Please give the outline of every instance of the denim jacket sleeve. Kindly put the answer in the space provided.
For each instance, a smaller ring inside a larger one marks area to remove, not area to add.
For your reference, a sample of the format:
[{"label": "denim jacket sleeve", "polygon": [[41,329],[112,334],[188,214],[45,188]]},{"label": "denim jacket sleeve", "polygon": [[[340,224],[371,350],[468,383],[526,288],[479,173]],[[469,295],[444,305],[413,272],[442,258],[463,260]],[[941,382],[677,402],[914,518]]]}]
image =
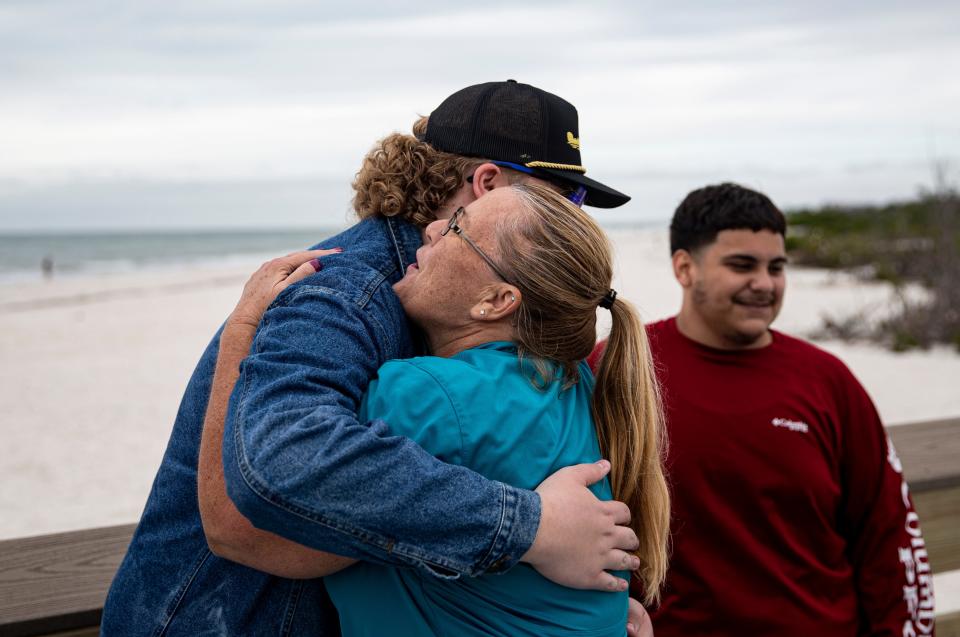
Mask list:
[{"label": "denim jacket sleeve", "polygon": [[407,438],[390,435],[384,422],[360,423],[356,416],[364,390],[382,362],[409,353],[407,326],[401,308],[389,285],[380,285],[371,293],[346,290],[332,267],[283,292],[266,313],[231,398],[224,437],[224,467],[229,496],[253,525],[314,548],[368,561],[421,568],[440,577],[472,576],[509,569],[532,544],[539,523],[540,499],[535,493],[486,479],[468,469],[442,463]]}]

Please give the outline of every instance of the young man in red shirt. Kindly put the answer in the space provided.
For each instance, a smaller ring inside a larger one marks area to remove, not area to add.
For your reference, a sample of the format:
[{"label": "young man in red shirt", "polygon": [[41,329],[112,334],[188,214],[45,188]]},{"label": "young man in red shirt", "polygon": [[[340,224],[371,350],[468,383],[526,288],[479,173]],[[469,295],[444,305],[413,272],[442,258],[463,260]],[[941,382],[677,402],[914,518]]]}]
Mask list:
[{"label": "young man in red shirt", "polygon": [[663,389],[669,444],[667,467],[673,505],[671,565],[660,607],[650,611],[656,635],[898,636],[932,635],[934,618],[932,577],[920,528],[897,457],[868,394],[840,360],[812,345],[769,328],[784,301],[786,261],[784,216],[766,196],[732,183],[696,189],[679,205],[671,224],[671,249],[675,276],[683,289],[683,303],[678,316],[648,326],[651,349]]}]

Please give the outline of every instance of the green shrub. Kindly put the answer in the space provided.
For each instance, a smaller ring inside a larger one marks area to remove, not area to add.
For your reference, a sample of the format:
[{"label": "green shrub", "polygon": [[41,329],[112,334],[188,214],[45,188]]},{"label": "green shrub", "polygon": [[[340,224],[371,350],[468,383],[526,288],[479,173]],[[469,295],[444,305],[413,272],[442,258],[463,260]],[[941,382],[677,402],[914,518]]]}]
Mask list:
[{"label": "green shrub", "polygon": [[873,280],[888,281],[899,288],[910,282],[921,283],[930,293],[930,301],[922,304],[901,303],[899,310],[889,319],[869,328],[851,329],[860,320],[830,319],[825,321],[819,335],[849,339],[866,337],[900,351],[939,343],[952,344],[960,351],[960,197],[955,190],[943,189],[938,193],[923,194],[916,200],[875,207],[824,206],[818,209],[793,210],[787,213],[789,227],[787,246],[794,263],[824,268],[852,270],[859,276]]}]

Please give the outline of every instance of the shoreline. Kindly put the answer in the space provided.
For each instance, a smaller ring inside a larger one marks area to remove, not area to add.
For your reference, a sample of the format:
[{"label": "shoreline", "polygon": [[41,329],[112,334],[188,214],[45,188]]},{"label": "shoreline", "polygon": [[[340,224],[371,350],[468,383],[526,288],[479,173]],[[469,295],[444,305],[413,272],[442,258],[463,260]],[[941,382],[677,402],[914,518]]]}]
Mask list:
[{"label": "shoreline", "polygon": [[[0,283],[0,422],[10,450],[0,458],[0,535],[2,539],[137,521],[166,445],[182,393],[195,364],[215,331],[232,309],[249,274],[264,260],[259,254],[246,260],[235,259],[226,264],[138,271],[98,276],[70,276],[37,283]],[[868,345],[818,341],[819,346],[841,357],[867,388],[886,423],[891,425],[960,415],[960,399],[950,379],[960,378],[960,356],[947,349],[896,354]],[[622,296],[635,302],[647,322],[672,315],[679,306],[680,293],[670,271],[665,232],[645,230],[611,231],[619,262],[614,286]],[[800,336],[817,323],[821,311],[839,312],[888,299],[888,287],[861,283],[846,275],[817,270],[791,270],[784,311],[773,327]]]}]

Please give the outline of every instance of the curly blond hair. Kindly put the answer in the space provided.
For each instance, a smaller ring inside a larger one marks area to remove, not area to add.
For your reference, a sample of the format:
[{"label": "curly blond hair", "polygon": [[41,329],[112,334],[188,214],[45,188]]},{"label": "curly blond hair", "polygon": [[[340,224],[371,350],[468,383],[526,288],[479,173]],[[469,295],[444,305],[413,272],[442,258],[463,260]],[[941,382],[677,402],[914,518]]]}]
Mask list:
[{"label": "curly blond hair", "polygon": [[394,133],[378,141],[365,158],[352,184],[355,193],[352,203],[357,214],[361,219],[375,215],[398,216],[422,227],[435,220],[435,213],[463,184],[466,177],[478,166],[488,160],[461,156],[439,151],[419,139],[426,131],[428,117],[421,117],[413,124],[413,135]]}]

